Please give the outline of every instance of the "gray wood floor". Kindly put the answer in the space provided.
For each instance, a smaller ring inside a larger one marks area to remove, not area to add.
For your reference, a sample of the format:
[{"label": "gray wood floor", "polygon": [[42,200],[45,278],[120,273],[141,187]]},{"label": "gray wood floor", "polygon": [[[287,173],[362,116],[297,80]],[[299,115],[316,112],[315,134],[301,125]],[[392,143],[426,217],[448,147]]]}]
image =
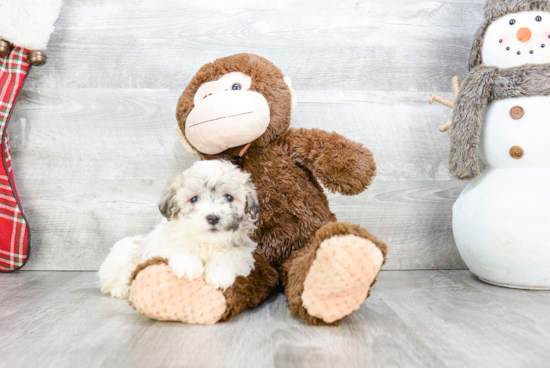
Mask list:
[{"label": "gray wood floor", "polygon": [[455,180],[447,173],[448,134],[442,134],[436,129],[451,116],[448,107],[427,105],[431,92],[441,92],[451,98],[451,77],[466,75],[469,44],[482,19],[483,0],[296,0],[292,1],[222,0],[65,0],[47,51],[48,63],[43,67],[33,69],[24,88],[11,125],[15,134],[21,117],[26,119],[26,126],[19,135],[21,142],[12,148],[15,178],[33,236],[33,251],[26,270],[97,270],[113,244],[122,238],[146,232],[160,220],[157,207],[162,190],[170,178],[196,161],[198,156],[184,152],[174,135],[176,100],[194,73],[204,64],[216,58],[242,52],[252,52],[268,58],[293,79],[299,102],[292,126],[334,130],[370,147],[378,164],[378,176],[370,190],[356,197],[330,196],[330,204],[339,219],[360,224],[389,244],[388,270],[421,269],[455,269],[466,268],[455,247],[451,227],[451,207],[466,183]]},{"label": "gray wood floor", "polygon": [[467,271],[386,271],[382,273],[372,295],[359,311],[349,318],[338,328],[311,327],[290,316],[284,295],[274,295],[258,308],[244,313],[228,323],[211,326],[194,326],[177,323],[156,322],[140,315],[125,302],[104,296],[98,291],[96,274],[91,272],[26,272],[0,275],[0,367],[312,367],[548,367],[550,360],[550,292],[514,290],[485,285]]}]

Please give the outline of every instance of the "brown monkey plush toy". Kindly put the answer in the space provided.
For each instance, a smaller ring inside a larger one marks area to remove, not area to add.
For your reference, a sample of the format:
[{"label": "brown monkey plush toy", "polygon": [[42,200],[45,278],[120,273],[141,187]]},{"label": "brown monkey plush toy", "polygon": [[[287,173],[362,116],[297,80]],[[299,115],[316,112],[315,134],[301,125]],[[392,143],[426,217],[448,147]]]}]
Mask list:
[{"label": "brown monkey plush toy", "polygon": [[338,325],[341,320],[359,308],[367,296],[385,260],[387,250],[386,245],[360,226],[338,222],[330,210],[328,201],[318,180],[330,191],[354,196],[365,190],[375,174],[376,166],[371,152],[365,147],[336,134],[316,129],[289,129],[291,113],[296,108],[296,97],[289,78],[268,60],[252,54],[239,54],[216,60],[203,66],[193,78],[179,99],[177,113],[181,139],[186,147],[199,153],[203,159],[229,159],[250,173],[258,192],[260,212],[254,237],[258,244],[255,256],[255,268],[247,278],[239,277],[232,286],[223,292],[200,280],[177,279],[166,264],[154,262],[140,266],[133,276],[130,300],[137,310],[155,319],[207,324],[227,321],[245,309],[257,306],[282,282],[291,313],[314,325]]}]

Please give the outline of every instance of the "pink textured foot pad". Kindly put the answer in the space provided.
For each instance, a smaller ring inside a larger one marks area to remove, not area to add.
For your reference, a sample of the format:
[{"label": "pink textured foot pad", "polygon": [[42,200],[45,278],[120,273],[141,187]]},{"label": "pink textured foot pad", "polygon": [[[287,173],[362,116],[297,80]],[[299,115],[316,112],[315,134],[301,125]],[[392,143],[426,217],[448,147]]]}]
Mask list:
[{"label": "pink textured foot pad", "polygon": [[178,279],[167,265],[161,264],[148,267],[139,272],[131,287],[130,302],[139,312],[155,320],[168,321],[178,321],[193,324],[213,324],[219,321],[226,309],[226,300],[222,292],[206,282],[201,278],[191,281],[185,278]]},{"label": "pink textured foot pad", "polygon": [[345,317],[358,309],[367,297],[369,289],[379,272],[383,263],[383,255],[379,248],[369,240],[353,235],[331,237],[322,242],[318,250],[314,261],[304,283],[304,291],[302,295],[302,302],[309,314],[322,320],[327,323],[332,323]]}]

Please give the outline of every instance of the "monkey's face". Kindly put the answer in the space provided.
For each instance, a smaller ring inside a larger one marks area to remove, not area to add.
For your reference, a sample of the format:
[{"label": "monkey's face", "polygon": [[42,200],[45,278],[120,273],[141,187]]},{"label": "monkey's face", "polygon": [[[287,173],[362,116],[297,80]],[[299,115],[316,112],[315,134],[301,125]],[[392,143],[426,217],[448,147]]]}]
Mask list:
[{"label": "monkey's face", "polygon": [[232,72],[215,81],[208,82],[201,85],[194,97],[194,107],[189,114],[185,126],[185,134],[190,143],[202,153],[215,154],[222,152],[229,148],[240,146],[252,142],[264,134],[269,125],[270,117],[270,109],[267,101],[260,93],[250,90],[252,78],[240,72]]},{"label": "monkey's face", "polygon": [[193,78],[180,97],[177,108],[178,132],[183,145],[189,150],[193,149],[205,154],[218,154],[228,149],[250,143],[254,146],[265,147],[287,130],[290,124],[290,116],[296,105],[296,96],[292,88],[290,78],[283,75],[281,71],[269,61],[253,54],[237,54],[204,65]]}]

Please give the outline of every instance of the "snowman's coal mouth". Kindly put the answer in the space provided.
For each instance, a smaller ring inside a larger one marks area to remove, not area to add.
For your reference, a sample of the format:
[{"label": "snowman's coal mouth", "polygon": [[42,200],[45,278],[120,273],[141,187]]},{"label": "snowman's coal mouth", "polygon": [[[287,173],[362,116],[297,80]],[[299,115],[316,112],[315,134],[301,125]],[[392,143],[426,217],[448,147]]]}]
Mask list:
[{"label": "snowman's coal mouth", "polygon": [[[534,50],[529,50],[529,54],[533,55],[535,53]],[[522,54],[522,52],[521,51],[517,51],[516,53],[518,56]],[[511,50],[509,46],[508,48],[507,46],[506,51],[510,51]],[[541,44],[541,48],[545,48],[545,47],[544,43],[542,46]]]},{"label": "snowman's coal mouth", "polygon": [[[529,54],[533,55],[535,53],[534,49],[530,50],[529,49]],[[541,49],[544,49],[546,46],[546,44],[541,44]],[[511,50],[510,46],[507,46],[506,49],[506,51],[511,51]],[[518,51],[516,52],[518,56],[522,54],[522,52],[520,51]],[[502,43],[502,40],[499,40],[499,43]],[[550,34],[549,37],[550,39]]]}]

